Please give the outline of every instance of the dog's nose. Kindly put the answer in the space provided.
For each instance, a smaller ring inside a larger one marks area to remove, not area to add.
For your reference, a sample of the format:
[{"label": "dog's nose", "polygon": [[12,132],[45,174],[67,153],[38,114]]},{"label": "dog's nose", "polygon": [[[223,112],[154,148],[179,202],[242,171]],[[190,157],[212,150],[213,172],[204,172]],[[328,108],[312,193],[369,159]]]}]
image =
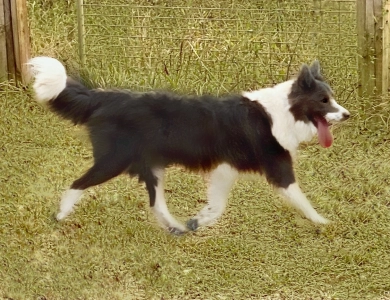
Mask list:
[{"label": "dog's nose", "polygon": [[349,112],[345,112],[342,114],[343,118],[342,119],[343,121],[348,119],[350,117],[350,113]]}]

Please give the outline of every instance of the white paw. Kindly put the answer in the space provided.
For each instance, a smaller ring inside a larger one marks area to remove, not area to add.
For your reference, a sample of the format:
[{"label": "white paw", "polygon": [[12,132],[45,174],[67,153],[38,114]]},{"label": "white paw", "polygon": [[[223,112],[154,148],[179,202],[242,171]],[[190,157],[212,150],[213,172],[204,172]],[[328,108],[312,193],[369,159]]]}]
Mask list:
[{"label": "white paw", "polygon": [[56,217],[57,221],[61,221],[62,220],[69,215],[69,213],[61,212],[59,213],[58,213]]},{"label": "white paw", "polygon": [[182,224],[178,222],[170,222],[172,223],[164,224],[161,223],[161,224],[164,228],[168,229],[169,232],[172,233],[179,235],[189,230]]},{"label": "white paw", "polygon": [[321,216],[322,215],[317,214],[316,216],[311,216],[309,219],[313,222],[317,224],[321,224],[326,225],[324,224],[329,224],[331,221]]}]

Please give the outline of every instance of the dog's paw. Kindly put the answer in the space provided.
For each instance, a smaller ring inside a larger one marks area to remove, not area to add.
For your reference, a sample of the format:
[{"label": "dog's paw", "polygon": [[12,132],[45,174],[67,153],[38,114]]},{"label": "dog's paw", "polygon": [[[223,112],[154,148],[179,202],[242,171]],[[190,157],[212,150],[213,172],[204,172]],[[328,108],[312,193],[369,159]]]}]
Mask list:
[{"label": "dog's paw", "polygon": [[167,228],[169,233],[174,235],[176,236],[180,236],[185,234],[187,232],[176,227],[169,227]]},{"label": "dog's paw", "polygon": [[63,220],[68,214],[63,212],[59,212],[56,216],[56,220],[59,221]]},{"label": "dog's paw", "polygon": [[186,225],[188,229],[192,231],[196,231],[198,229],[199,225],[198,220],[196,219],[191,219],[187,221]]},{"label": "dog's paw", "polygon": [[331,221],[325,218],[320,215],[316,215],[318,216],[313,216],[309,219],[313,222],[320,225],[325,225],[330,223]]}]

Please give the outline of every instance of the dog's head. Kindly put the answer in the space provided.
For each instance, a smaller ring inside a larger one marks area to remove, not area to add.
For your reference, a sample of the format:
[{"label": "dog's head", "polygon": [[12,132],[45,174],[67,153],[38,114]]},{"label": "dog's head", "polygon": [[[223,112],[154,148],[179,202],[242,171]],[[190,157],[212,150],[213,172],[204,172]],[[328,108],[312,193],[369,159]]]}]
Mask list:
[{"label": "dog's head", "polygon": [[329,123],[344,121],[349,118],[350,114],[346,109],[341,106],[335,101],[332,90],[329,85],[325,82],[320,72],[320,64],[315,60],[311,66],[303,65],[297,78],[292,85],[291,91],[288,96],[291,107],[290,110],[296,121],[302,121],[306,123],[310,122],[316,127],[320,144],[324,147],[328,147],[332,144],[333,138],[329,129]]}]

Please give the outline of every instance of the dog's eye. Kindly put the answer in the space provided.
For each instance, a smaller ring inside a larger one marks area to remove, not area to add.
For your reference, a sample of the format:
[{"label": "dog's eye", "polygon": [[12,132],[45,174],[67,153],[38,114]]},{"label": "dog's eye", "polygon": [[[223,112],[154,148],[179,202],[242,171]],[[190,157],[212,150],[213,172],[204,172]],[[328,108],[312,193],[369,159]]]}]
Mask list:
[{"label": "dog's eye", "polygon": [[324,98],[320,101],[323,103],[328,103],[329,99],[325,97],[326,98]]}]

